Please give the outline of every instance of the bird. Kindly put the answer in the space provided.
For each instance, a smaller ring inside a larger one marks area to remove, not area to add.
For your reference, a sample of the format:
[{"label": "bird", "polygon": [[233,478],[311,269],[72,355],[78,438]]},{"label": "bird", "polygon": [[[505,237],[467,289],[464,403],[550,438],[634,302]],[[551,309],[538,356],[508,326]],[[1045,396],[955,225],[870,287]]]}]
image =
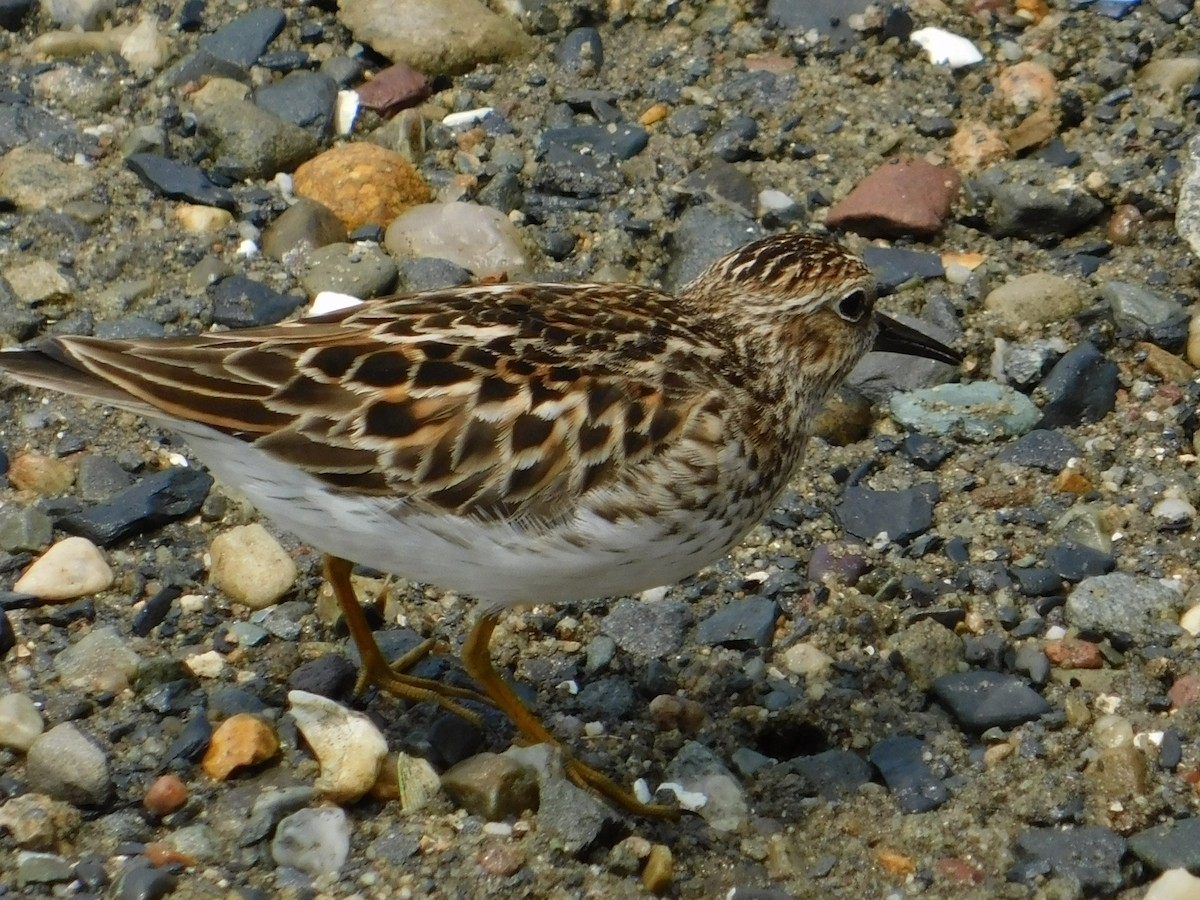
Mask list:
[{"label": "bird", "polygon": [[[528,742],[559,746],[567,776],[627,810],[646,815],[672,815],[670,806],[651,803],[567,752],[492,665],[489,645],[500,614],[510,607],[629,595],[682,580],[726,555],[768,512],[800,464],[819,411],[859,360],[871,349],[921,356],[954,366],[963,358],[955,349],[875,309],[877,285],[862,259],[836,242],[809,233],[781,233],[748,243],[723,256],[675,293],[623,283],[487,283],[375,299],[342,310],[276,325],[153,339],[109,340],[85,336],[55,336],[31,348],[0,352],[0,372],[23,384],[92,399],[144,416],[179,434],[216,477],[242,494],[266,518],[323,554],[324,568],[361,659],[360,681],[409,700],[431,700],[471,719],[463,701],[482,698],[507,715]],[[478,612],[461,651],[462,663],[480,690],[448,686],[409,673],[431,642],[390,663],[379,648],[349,579],[354,563],[475,598]]]}]

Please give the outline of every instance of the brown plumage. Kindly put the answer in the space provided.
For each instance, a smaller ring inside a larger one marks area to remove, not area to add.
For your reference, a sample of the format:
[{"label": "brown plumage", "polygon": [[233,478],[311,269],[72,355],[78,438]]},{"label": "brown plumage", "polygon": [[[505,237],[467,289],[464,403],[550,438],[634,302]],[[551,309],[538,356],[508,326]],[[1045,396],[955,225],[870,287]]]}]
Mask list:
[{"label": "brown plumage", "polygon": [[[831,392],[872,345],[954,362],[953,351],[874,312],[874,285],[862,261],[835,244],[811,236],[781,235],[747,245],[721,259],[675,296],[636,286],[601,284],[508,284],[477,286],[384,299],[293,324],[160,340],[107,341],[81,337],[54,338],[37,350],[0,354],[0,370],[23,382],[93,397],[162,421],[187,437],[202,460],[279,524],[326,553],[458,590],[495,606],[625,593],[677,580],[726,553],[764,514],[798,465],[815,416]],[[545,739],[481,658],[494,616],[488,611],[473,634],[468,668],[530,737]],[[411,677],[380,670],[377,651],[363,650],[370,677],[412,697]],[[363,624],[354,633],[361,646],[371,639]]]}]

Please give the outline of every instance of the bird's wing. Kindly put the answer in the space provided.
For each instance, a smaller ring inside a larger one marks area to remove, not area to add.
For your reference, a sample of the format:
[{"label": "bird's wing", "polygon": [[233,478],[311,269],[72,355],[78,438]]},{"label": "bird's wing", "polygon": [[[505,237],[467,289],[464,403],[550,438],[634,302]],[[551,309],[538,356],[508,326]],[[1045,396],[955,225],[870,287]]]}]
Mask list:
[{"label": "bird's wing", "polygon": [[716,341],[687,326],[672,297],[644,289],[617,285],[546,285],[486,285],[378,300],[330,315],[284,325],[170,339],[110,341],[75,336],[53,339],[40,350],[0,355],[0,369],[25,382],[92,397],[148,415],[198,422],[249,442],[340,490],[403,498],[405,508],[485,517],[552,519],[571,510],[585,492],[602,486],[673,444],[702,417],[711,432],[714,406],[724,403],[720,371],[724,353]]}]

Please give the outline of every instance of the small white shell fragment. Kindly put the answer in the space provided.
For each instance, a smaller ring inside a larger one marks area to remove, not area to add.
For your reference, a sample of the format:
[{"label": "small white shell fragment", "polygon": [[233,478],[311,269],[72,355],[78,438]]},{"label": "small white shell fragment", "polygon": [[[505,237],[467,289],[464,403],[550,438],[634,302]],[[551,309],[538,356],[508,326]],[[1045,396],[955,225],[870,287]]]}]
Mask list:
[{"label": "small white shell fragment", "polygon": [[294,689],[287,694],[291,713],[299,730],[320,764],[320,773],[313,786],[321,796],[336,803],[354,802],[366,794],[376,780],[387,752],[386,738],[366,715],[348,709],[325,697]]},{"label": "small white shell fragment", "polygon": [[693,812],[697,811],[707,804],[708,798],[704,793],[686,790],[682,785],[674,782],[666,782],[659,785],[659,790],[667,790],[674,793],[681,807]]},{"label": "small white shell fragment", "polygon": [[448,114],[442,121],[443,125],[449,128],[466,127],[476,124],[493,112],[493,107],[484,107]]},{"label": "small white shell fragment", "polygon": [[970,40],[939,28],[929,27],[912,32],[911,39],[920,45],[928,54],[932,63],[936,65],[949,65],[952,69],[975,64],[983,60],[983,55]]},{"label": "small white shell fragment", "polygon": [[347,135],[352,132],[360,105],[360,101],[358,93],[352,90],[343,90],[338,92],[334,114],[334,124],[337,135]]},{"label": "small white shell fragment", "polygon": [[362,300],[347,294],[330,291],[321,291],[316,296],[305,316],[314,317],[362,304]]}]

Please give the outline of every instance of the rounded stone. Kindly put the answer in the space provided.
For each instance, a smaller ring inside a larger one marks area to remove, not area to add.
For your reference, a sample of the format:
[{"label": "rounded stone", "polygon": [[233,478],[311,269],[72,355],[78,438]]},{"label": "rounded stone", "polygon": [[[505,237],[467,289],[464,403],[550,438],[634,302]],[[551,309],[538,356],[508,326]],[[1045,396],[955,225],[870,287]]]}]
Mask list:
[{"label": "rounded stone", "polygon": [[261,609],[273,604],[291,589],[297,576],[296,564],[279,543],[260,523],[232,528],[213,540],[210,552],[211,559],[210,576],[213,584],[234,600],[254,609]]},{"label": "rounded stone", "polygon": [[112,782],[106,753],[72,723],[66,722],[58,725],[38,737],[31,746],[26,758],[26,780],[30,789],[79,806],[95,806],[105,803],[111,794]]},{"label": "rounded stone", "polygon": [[319,202],[334,212],[348,232],[367,224],[388,225],[409,206],[427,202],[431,197],[431,191],[410,163],[398,154],[373,144],[362,142],[336,147],[319,155],[298,167],[294,175],[294,187],[296,194]]},{"label": "rounded stone", "polygon": [[101,552],[92,542],[82,537],[70,537],[54,545],[28,568],[13,588],[16,592],[28,594],[49,602],[69,600],[103,591],[113,583],[114,577]]},{"label": "rounded stone", "polygon": [[335,702],[316,694],[294,690],[288,693],[291,714],[300,732],[318,760],[321,770],[314,787],[319,795],[339,804],[357,801],[374,785],[387,752],[387,742],[377,726],[366,715],[349,710]]}]

